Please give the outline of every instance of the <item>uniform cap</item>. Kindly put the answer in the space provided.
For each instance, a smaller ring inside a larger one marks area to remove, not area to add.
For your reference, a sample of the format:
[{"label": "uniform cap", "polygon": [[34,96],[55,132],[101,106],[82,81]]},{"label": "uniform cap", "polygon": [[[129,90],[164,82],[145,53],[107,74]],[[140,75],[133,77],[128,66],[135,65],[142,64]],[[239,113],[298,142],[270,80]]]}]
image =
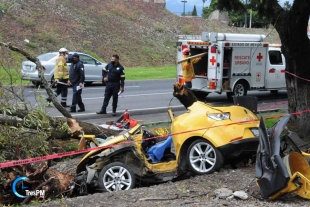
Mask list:
[{"label": "uniform cap", "polygon": [[75,53],[71,56],[73,57],[75,57],[79,58],[79,55],[76,53]]}]

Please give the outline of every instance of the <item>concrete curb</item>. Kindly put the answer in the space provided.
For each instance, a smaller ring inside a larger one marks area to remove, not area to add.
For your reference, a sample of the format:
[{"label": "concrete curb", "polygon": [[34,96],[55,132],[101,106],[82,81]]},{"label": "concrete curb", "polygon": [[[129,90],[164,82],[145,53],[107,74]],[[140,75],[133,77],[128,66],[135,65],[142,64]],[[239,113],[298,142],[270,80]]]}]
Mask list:
[{"label": "concrete curb", "polygon": [[[133,109],[129,111],[131,116],[135,116],[151,114],[164,113],[168,113],[168,109],[172,109],[174,111],[178,111],[187,110],[183,107],[185,106],[172,106],[170,107],[151,108],[147,109]],[[97,113],[95,112],[96,113],[80,114],[76,113],[72,114],[73,118],[77,118],[81,120],[85,119],[99,119],[106,115],[95,114]],[[117,110],[117,115],[116,117],[121,115],[124,112],[118,111]],[[61,116],[59,117],[64,117],[62,116]],[[109,116],[109,113],[108,114]]]}]

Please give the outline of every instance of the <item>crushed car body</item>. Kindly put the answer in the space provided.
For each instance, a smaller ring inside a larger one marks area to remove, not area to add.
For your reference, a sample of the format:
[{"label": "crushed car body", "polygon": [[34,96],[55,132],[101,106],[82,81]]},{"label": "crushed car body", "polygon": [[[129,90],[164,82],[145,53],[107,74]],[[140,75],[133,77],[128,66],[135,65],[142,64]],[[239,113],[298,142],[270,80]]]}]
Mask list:
[{"label": "crushed car body", "polygon": [[100,191],[109,192],[121,190],[127,190],[135,187],[136,183],[157,183],[166,182],[188,173],[195,175],[208,174],[217,171],[223,166],[224,162],[237,159],[244,155],[255,156],[259,141],[258,132],[259,118],[250,110],[241,106],[215,107],[211,105],[198,101],[188,106],[186,112],[174,118],[173,111],[168,110],[171,120],[171,134],[164,136],[156,137],[143,126],[138,124],[132,128],[121,132],[118,136],[108,138],[99,144],[99,148],[95,148],[82,158],[77,167],[77,174],[70,187],[74,195],[83,195]]},{"label": "crushed car body", "polygon": [[256,167],[255,172],[257,183],[260,188],[262,196],[266,198],[276,199],[285,194],[290,193],[294,193],[304,198],[310,199],[310,167],[306,158],[310,158],[310,154],[302,151],[295,143],[293,137],[293,132],[283,132],[290,118],[290,114],[284,116],[272,127],[268,130],[266,127],[263,119],[261,119],[259,131],[260,135],[259,147],[257,152],[256,161]]}]

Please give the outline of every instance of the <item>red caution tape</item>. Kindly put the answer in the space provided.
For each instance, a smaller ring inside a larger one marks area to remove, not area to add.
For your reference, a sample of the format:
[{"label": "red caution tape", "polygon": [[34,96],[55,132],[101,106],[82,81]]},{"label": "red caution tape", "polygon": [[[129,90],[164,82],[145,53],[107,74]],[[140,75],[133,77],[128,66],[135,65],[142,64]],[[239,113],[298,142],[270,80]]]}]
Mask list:
[{"label": "red caution tape", "polygon": [[294,74],[287,71],[285,71],[286,73],[302,80],[304,80],[310,82],[310,80],[300,77]]},{"label": "red caution tape", "polygon": [[[18,160],[0,163],[0,169],[3,168],[11,167],[19,165],[28,164],[35,162],[43,161],[48,160],[65,157],[80,154],[89,152],[93,150],[97,150],[109,148],[123,144],[129,144],[137,141],[126,141],[128,142],[123,142],[118,144],[110,145],[99,147],[85,149],[66,152],[49,155],[34,158],[30,158],[22,160]],[[254,119],[256,120],[249,120],[237,122],[221,125],[209,127],[205,127],[203,128],[190,130],[172,134],[168,134],[150,138],[147,139],[151,139],[166,138],[167,136],[171,136],[186,133],[213,128],[229,126],[230,125],[240,124],[259,121],[259,119]],[[293,115],[299,114],[306,113],[310,112],[310,110],[305,110],[300,112],[290,113]],[[263,120],[270,119],[280,118],[284,115],[279,115],[277,116],[267,117]]]}]

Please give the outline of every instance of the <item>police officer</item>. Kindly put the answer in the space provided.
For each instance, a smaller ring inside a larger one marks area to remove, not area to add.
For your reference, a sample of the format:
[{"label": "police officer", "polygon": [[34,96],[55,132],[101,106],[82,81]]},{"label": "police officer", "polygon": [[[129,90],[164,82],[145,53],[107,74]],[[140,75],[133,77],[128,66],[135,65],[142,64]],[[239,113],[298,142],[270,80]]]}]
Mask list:
[{"label": "police officer", "polygon": [[[54,70],[54,79],[56,85],[56,89],[54,92],[54,93],[56,97],[60,94],[61,94],[61,105],[64,107],[69,107],[66,103],[67,99],[68,89],[68,85],[67,85],[69,77],[68,67],[66,61],[66,55],[68,54],[68,50],[65,48],[60,48],[59,52],[59,56],[56,62],[56,64]],[[52,101],[50,97],[46,99],[49,103],[50,102]]]},{"label": "police officer", "polygon": [[111,62],[104,67],[106,68],[103,68],[102,74],[104,82],[106,82],[105,95],[102,108],[99,112],[95,112],[98,114],[107,114],[106,109],[110,99],[112,95],[113,97],[112,110],[112,116],[116,116],[116,111],[118,100],[118,93],[120,92],[124,92],[124,83],[125,77],[124,68],[119,62],[119,56],[117,55],[113,55],[111,59]]},{"label": "police officer", "polygon": [[78,112],[82,112],[85,111],[85,107],[82,101],[81,92],[82,94],[82,89],[84,86],[85,75],[84,71],[84,67],[83,63],[79,60],[79,55],[76,53],[75,52],[72,56],[73,60],[73,63],[71,64],[69,72],[70,72],[69,80],[68,84],[73,86],[72,87],[73,93],[72,104],[70,108],[69,112],[76,112],[76,105],[78,105],[80,109],[79,108]]}]

